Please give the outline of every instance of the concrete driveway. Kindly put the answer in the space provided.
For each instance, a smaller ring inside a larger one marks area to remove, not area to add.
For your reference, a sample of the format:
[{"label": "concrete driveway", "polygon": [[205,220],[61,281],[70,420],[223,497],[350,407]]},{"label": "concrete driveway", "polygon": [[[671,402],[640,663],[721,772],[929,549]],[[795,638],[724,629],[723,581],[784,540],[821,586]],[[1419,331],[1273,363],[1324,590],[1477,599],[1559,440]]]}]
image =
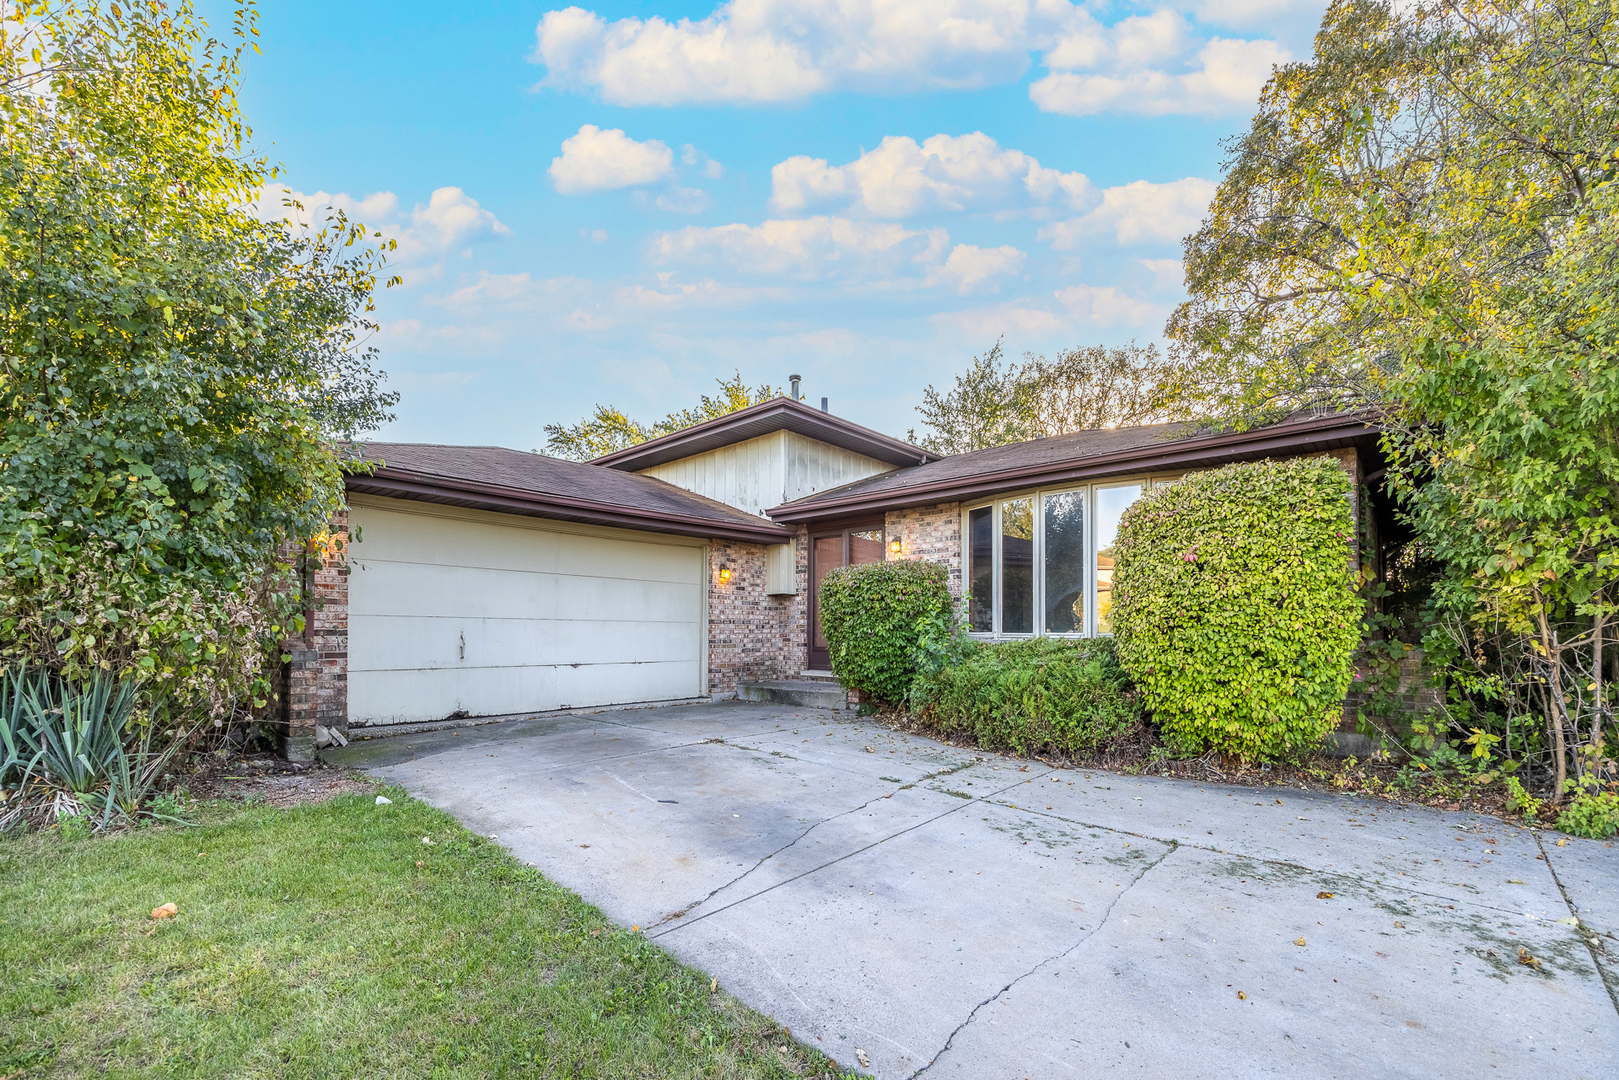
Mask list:
[{"label": "concrete driveway", "polygon": [[850,1068],[863,1051],[877,1077],[1265,1077],[1619,1077],[1619,851],[1613,844],[1572,839],[1563,847],[1495,819],[1301,791],[1247,789],[1049,767],[946,746],[825,711],[736,702],[548,718],[358,742],[332,757],[375,774],[444,809],[658,943]]}]

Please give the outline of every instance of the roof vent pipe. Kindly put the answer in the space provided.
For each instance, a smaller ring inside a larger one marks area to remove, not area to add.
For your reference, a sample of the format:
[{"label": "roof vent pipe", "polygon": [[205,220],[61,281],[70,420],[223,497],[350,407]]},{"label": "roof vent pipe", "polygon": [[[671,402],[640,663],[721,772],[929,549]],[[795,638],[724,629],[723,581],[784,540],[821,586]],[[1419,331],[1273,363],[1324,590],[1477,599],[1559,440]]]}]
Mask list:
[{"label": "roof vent pipe", "polygon": [[828,397],[823,396],[821,400],[821,411],[825,413],[829,412]]},{"label": "roof vent pipe", "polygon": [[792,400],[797,401],[801,399],[800,389],[801,375],[795,374],[789,375],[791,388],[790,396]]}]

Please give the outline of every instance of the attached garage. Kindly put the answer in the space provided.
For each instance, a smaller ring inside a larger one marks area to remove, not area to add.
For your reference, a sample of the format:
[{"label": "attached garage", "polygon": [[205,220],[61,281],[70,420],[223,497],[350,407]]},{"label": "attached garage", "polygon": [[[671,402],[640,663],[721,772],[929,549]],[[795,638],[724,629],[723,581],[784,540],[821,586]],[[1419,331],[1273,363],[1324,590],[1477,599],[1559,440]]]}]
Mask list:
[{"label": "attached garage", "polygon": [[288,755],[304,757],[326,730],[708,698],[739,674],[736,653],[745,646],[735,611],[718,617],[726,630],[717,650],[709,638],[714,600],[736,607],[731,565],[745,550],[763,568],[765,546],[788,543],[794,534],[780,525],[657,479],[498,447],[368,443],[346,480],[348,507],[332,528],[338,543],[321,560],[304,563],[309,602],[302,634],[288,641],[284,684]]},{"label": "attached garage", "polygon": [[704,541],[351,495],[350,524],[359,540],[351,545],[349,592],[348,720],[352,727],[433,720],[456,714],[485,715],[690,698],[707,695],[705,608],[707,575]]}]

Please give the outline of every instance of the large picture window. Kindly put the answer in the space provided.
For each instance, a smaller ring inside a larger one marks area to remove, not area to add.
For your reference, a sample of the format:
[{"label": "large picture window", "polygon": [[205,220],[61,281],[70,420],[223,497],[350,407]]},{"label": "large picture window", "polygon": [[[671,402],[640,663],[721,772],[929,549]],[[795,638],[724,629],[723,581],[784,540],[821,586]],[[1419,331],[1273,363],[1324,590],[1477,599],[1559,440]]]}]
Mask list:
[{"label": "large picture window", "polygon": [[1147,480],[1030,493],[967,509],[964,518],[964,557],[970,601],[967,612],[968,629],[974,634],[999,636],[1107,634],[1110,630],[1114,543],[1120,517],[1150,484]]}]

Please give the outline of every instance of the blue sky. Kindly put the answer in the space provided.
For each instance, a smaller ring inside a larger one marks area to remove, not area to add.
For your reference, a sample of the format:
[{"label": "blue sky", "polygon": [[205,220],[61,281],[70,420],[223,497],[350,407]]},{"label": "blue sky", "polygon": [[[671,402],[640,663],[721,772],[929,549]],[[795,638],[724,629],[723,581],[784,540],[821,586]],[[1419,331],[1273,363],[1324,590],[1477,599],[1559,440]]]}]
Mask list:
[{"label": "blue sky", "polygon": [[261,150],[285,166],[284,183],[310,206],[338,205],[401,241],[395,267],[405,280],[379,297],[381,363],[402,398],[387,439],[544,448],[543,425],[576,420],[602,401],[646,420],[688,405],[736,369],[753,385],[803,373],[805,395],[856,421],[903,436],[925,385],[944,383],[1003,334],[1009,354],[1159,338],[1165,315],[1180,297],[1179,238],[1194,228],[1219,176],[1220,140],[1242,130],[1272,63],[1307,56],[1323,2],[1200,0],[1179,5],[1073,4],[1064,0],[740,0],[731,4],[312,3],[278,0],[262,11],[261,57],[251,58],[242,98]]}]

